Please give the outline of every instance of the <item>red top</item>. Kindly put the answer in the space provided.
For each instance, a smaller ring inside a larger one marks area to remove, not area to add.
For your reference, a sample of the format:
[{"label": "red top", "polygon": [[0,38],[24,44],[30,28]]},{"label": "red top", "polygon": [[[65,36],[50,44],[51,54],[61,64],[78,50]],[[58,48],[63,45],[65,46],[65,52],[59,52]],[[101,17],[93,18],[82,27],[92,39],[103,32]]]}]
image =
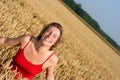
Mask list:
[{"label": "red top", "polygon": [[53,53],[41,64],[37,65],[33,64],[26,59],[24,55],[24,50],[31,40],[33,38],[30,38],[30,39],[23,49],[19,49],[17,53],[13,58],[13,63],[12,61],[13,65],[13,69],[12,67],[13,70],[17,68],[17,71],[21,73],[22,74],[22,78],[29,78],[27,79],[32,80],[35,75],[42,72],[44,70],[42,68],[43,64],[55,53]]}]

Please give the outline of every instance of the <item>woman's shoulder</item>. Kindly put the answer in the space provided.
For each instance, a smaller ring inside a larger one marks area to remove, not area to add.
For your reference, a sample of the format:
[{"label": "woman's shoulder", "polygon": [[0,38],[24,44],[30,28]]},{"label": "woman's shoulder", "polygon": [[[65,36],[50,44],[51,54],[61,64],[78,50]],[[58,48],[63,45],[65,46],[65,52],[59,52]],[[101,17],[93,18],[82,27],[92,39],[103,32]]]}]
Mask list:
[{"label": "woman's shoulder", "polygon": [[37,40],[34,36],[27,34],[25,34],[24,33],[23,38],[25,41],[26,42],[30,40]]},{"label": "woman's shoulder", "polygon": [[31,35],[25,34],[20,36],[21,48],[25,46],[27,44],[31,37]]},{"label": "woman's shoulder", "polygon": [[31,36],[32,35],[27,34],[23,34],[25,35],[22,35],[22,39],[25,41],[29,40]]},{"label": "woman's shoulder", "polygon": [[52,55],[53,53],[51,60],[53,63],[57,63],[59,58],[58,59],[58,54],[57,56],[56,52],[52,51]]}]

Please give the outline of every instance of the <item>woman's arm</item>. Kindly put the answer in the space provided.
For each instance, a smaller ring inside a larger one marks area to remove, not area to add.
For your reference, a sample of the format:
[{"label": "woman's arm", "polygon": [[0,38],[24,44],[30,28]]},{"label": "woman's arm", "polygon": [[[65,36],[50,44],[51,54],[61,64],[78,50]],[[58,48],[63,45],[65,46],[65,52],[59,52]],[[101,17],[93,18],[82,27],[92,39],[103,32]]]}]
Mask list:
[{"label": "woman's arm", "polygon": [[19,45],[23,42],[23,38],[24,39],[26,35],[22,35],[16,38],[12,38],[4,37],[0,37],[0,46],[10,46]]},{"label": "woman's arm", "polygon": [[47,68],[46,71],[46,80],[54,80],[54,72],[53,74],[54,70],[54,68],[55,67],[51,66]]},{"label": "woman's arm", "polygon": [[58,61],[58,58],[55,59],[54,57],[54,64],[53,65],[48,67],[46,70],[46,80],[54,80],[54,69]]}]

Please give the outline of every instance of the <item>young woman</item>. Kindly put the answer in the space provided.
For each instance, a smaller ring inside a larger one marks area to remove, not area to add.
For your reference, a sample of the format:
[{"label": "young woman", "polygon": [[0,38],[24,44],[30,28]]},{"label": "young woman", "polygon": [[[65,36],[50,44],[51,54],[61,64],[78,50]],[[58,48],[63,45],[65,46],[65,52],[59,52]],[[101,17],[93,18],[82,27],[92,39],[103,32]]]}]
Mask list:
[{"label": "young woman", "polygon": [[19,45],[20,47],[20,48],[17,53],[13,58],[13,60],[11,64],[13,65],[12,70],[13,70],[17,69],[17,73],[18,71],[22,76],[22,78],[25,78],[29,80],[32,80],[35,75],[42,72],[45,68],[46,70],[46,80],[54,80],[54,73],[53,75],[54,69],[58,61],[58,57],[57,56],[53,50],[54,46],[55,48],[59,42],[60,42],[62,34],[62,30],[63,30],[61,25],[58,23],[51,23],[49,24],[45,27],[44,28],[38,36],[36,39],[35,37],[28,35],[23,35],[16,38],[10,38],[4,37],[0,37],[0,46],[10,46]]}]

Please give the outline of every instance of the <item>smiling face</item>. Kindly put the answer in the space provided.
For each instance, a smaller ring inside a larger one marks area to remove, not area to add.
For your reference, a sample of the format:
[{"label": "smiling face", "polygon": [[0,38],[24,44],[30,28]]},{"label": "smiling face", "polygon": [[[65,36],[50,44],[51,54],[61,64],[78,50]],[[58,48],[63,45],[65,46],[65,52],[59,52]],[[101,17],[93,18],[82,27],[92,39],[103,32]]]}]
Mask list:
[{"label": "smiling face", "polygon": [[48,47],[50,47],[54,45],[59,38],[60,36],[60,31],[57,27],[51,26],[53,27],[48,28],[43,34],[41,38],[42,44]]},{"label": "smiling face", "polygon": [[62,25],[56,22],[52,22],[54,23],[51,23],[45,26],[44,27],[40,33],[37,37],[38,42],[39,41],[39,39],[42,44],[50,47],[49,50],[53,50],[53,48],[55,48],[58,44],[59,43],[60,43],[62,39],[63,31]]}]

